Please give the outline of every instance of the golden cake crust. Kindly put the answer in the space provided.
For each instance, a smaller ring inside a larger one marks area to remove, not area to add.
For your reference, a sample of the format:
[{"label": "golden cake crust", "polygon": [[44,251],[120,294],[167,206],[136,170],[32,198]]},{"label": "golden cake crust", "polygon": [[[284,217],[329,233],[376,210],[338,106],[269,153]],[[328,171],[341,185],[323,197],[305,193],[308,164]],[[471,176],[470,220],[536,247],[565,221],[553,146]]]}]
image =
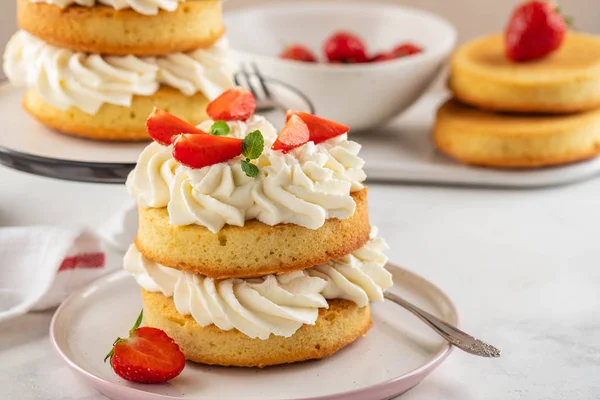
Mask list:
[{"label": "golden cake crust", "polygon": [[520,63],[509,61],[504,54],[504,40],[502,35],[494,35],[475,40],[460,47],[452,56],[449,86],[456,98],[468,104],[484,109],[511,112],[556,113],[567,113],[591,110],[600,107],[600,37],[569,32],[560,49],[541,59]]},{"label": "golden cake crust", "polygon": [[156,15],[150,16],[141,14],[131,9],[116,10],[111,7],[100,5],[92,7],[72,6],[62,9],[54,5],[43,3],[34,3],[27,0],[18,0],[17,9],[17,18],[19,26],[26,31],[55,46],[88,53],[119,55],[164,55],[177,52],[186,52],[211,46],[224,34],[225,28],[222,19],[222,8],[220,0],[191,1],[181,4],[173,13],[162,10]]},{"label": "golden cake crust", "polygon": [[218,279],[237,277],[253,277],[276,273],[284,273],[309,268],[334,259],[338,259],[363,247],[369,239],[370,229],[368,215],[367,188],[352,194],[356,204],[356,210],[353,216],[344,220],[329,218],[321,228],[313,230],[292,224],[267,225],[255,220],[247,221],[243,227],[225,225],[216,235],[200,225],[170,226],[167,208],[139,208],[139,228],[135,242],[138,249],[144,256],[162,265]]},{"label": "golden cake crust", "polygon": [[568,115],[546,115],[500,114],[482,111],[450,99],[438,110],[434,133],[434,143],[439,150],[464,163],[486,166],[513,168],[528,168],[563,164],[583,160],[600,154],[600,110]]},{"label": "golden cake crust", "polygon": [[320,309],[318,318],[315,325],[304,325],[289,338],[271,335],[267,340],[252,339],[236,330],[224,331],[213,325],[202,327],[190,316],[184,316],[178,313],[172,299],[160,293],[153,293],[142,290],[142,298],[144,306],[144,325],[164,330],[179,346],[187,359],[199,363],[226,366],[251,367],[262,367],[328,357],[367,333],[372,324],[369,305],[361,308],[351,301],[343,300],[329,300],[329,309]]},{"label": "golden cake crust", "polygon": [[134,141],[149,140],[145,126],[146,119],[155,106],[168,111],[181,118],[194,124],[198,124],[208,118],[205,110],[209,101],[201,92],[193,96],[187,96],[175,89],[163,86],[154,95],[148,96],[134,96],[130,107],[124,107],[105,103],[95,115],[87,114],[77,108],[72,107],[67,110],[60,110],[47,103],[35,89],[30,89],[23,97],[23,106],[28,113],[43,124],[67,134],[91,139],[115,141]]}]

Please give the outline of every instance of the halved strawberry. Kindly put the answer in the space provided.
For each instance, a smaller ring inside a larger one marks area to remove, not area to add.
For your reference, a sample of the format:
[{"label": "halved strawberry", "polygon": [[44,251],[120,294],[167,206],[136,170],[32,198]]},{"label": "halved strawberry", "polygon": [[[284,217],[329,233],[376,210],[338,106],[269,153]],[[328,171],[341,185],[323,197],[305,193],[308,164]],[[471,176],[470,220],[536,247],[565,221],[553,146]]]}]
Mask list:
[{"label": "halved strawberry", "polygon": [[304,121],[308,127],[310,135],[310,140],[317,144],[348,132],[350,128],[342,124],[304,112],[290,110],[287,112],[286,121],[290,120],[293,115],[296,115]]},{"label": "halved strawberry", "polygon": [[214,120],[222,120],[227,121],[236,120],[240,120],[244,121],[251,117],[256,109],[256,102],[254,97],[250,91],[242,88],[234,88],[226,91],[208,105],[207,110],[208,115]]},{"label": "halved strawberry", "polygon": [[143,315],[141,312],[135,324],[130,331],[128,338],[117,338],[110,353],[106,356],[105,361],[110,357],[110,363],[116,374],[126,380],[141,383],[160,383],[165,382],[179,375],[185,366],[185,358],[178,345],[162,330],[150,327],[139,328]]},{"label": "halved strawberry", "polygon": [[206,133],[187,122],[167,112],[155,107],[146,122],[147,131],[150,137],[155,141],[163,145],[170,145],[174,136],[182,133],[197,134],[206,134]]},{"label": "halved strawberry", "polygon": [[176,137],[174,141],[173,152],[173,157],[182,164],[191,168],[201,168],[223,162],[229,160],[242,154],[242,146],[243,140],[240,139],[222,136],[183,134]]},{"label": "halved strawberry", "polygon": [[307,125],[299,116],[294,114],[287,119],[286,123],[271,148],[274,150],[280,150],[286,153],[291,150],[307,143],[310,139],[310,133]]}]

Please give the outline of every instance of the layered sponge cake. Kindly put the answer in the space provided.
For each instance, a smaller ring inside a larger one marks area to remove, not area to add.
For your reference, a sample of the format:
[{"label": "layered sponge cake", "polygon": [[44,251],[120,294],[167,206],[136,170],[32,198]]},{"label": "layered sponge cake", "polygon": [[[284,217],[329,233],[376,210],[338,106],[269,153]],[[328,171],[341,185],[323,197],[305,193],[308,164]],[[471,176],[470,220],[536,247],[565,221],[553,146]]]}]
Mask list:
[{"label": "layered sponge cake", "polygon": [[513,62],[505,57],[505,47],[503,36],[499,34],[477,39],[459,48],[452,56],[449,85],[455,97],[461,101],[486,110],[527,113],[567,113],[587,111],[600,107],[600,37],[574,32],[569,32],[560,48],[546,57],[536,60],[520,63]]},{"label": "layered sponge cake", "polygon": [[486,112],[451,99],[437,111],[437,119],[434,130],[434,140],[437,147],[454,158],[470,164],[498,167],[520,168],[550,166],[584,160],[600,153],[600,109],[576,114],[545,116],[531,116],[520,114],[502,114]]},{"label": "layered sponge cake", "polygon": [[[363,161],[358,155],[361,146],[347,139],[348,127],[308,114],[291,112],[281,133],[262,117],[254,115],[250,93],[236,88],[235,101],[227,91],[207,108],[211,119],[195,127],[156,111],[148,122],[150,134],[155,140],[141,155],[127,182],[128,190],[139,206],[140,224],[137,238],[125,257],[124,265],[142,287],[145,323],[163,330],[177,342],[187,359],[200,363],[230,366],[261,367],[329,356],[365,334],[371,326],[369,302],[383,300],[383,292],[392,285],[391,274],[386,270],[385,243],[369,225]],[[251,112],[238,113],[240,108]]]},{"label": "layered sponge cake", "polygon": [[[477,39],[463,45],[452,54],[449,84],[453,97],[439,108],[433,134],[434,145],[442,152],[463,163],[496,168],[533,168],[560,165],[585,160],[600,154],[600,37],[568,31],[566,22],[549,3],[525,3],[515,10],[505,32]],[[531,13],[530,7],[544,8],[544,13]]]},{"label": "layered sponge cake", "polygon": [[197,49],[210,47],[222,37],[225,31],[222,16],[221,2],[217,0],[191,0],[187,1],[169,0],[106,0],[102,1],[88,0],[71,1],[57,0],[17,0],[17,20],[20,27],[24,30],[54,46],[79,52],[101,54],[151,56],[190,52]]},{"label": "layered sponge cake", "polygon": [[207,103],[232,86],[232,67],[229,61],[220,0],[186,1],[167,0],[163,1],[137,0],[104,1],[18,0],[18,21],[22,29],[9,41],[4,56],[4,71],[13,84],[29,88],[23,99],[23,106],[32,116],[47,126],[69,134],[94,139],[125,141],[149,139],[143,123],[155,105],[196,124],[208,118],[205,112]]},{"label": "layered sponge cake", "polygon": [[451,60],[450,88],[458,100],[486,110],[527,113],[568,113],[591,110],[600,107],[600,37],[574,32],[569,32],[560,48],[556,51],[542,59],[522,63],[515,63],[504,56],[504,41],[502,35],[494,35],[475,40],[463,46],[454,53]]}]

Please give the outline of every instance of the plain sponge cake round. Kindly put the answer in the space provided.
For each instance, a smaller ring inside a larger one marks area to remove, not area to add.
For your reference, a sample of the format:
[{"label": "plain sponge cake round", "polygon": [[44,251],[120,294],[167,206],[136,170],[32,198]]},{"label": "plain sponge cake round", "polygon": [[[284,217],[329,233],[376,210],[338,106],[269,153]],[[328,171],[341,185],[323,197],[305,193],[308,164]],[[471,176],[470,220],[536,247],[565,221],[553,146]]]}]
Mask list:
[{"label": "plain sponge cake round", "polygon": [[560,48],[546,57],[536,60],[518,63],[510,61],[505,56],[503,35],[490,36],[475,40],[462,46],[452,56],[449,86],[456,98],[466,103],[483,109],[512,112],[557,113],[566,113],[584,111],[600,107],[600,37],[569,32]]},{"label": "plain sponge cake round", "polygon": [[438,110],[436,124],[434,130],[434,144],[443,152],[460,161],[470,164],[499,167],[537,167],[561,164],[583,160],[594,156],[600,153],[600,110],[576,114],[549,116],[514,114],[501,114],[482,111],[450,99]]},{"label": "plain sponge cake round", "polygon": [[226,225],[216,234],[199,225],[175,226],[170,224],[167,208],[139,208],[139,227],[135,243],[139,251],[147,258],[162,265],[217,279],[254,277],[277,273],[284,273],[313,267],[331,260],[338,259],[359,249],[368,242],[371,230],[368,215],[367,192],[366,188],[352,194],[356,207],[355,213],[347,219],[328,219],[322,227],[314,230],[293,224],[266,225],[256,220],[247,221],[243,227]]},{"label": "plain sponge cake round", "polygon": [[211,46],[224,34],[225,30],[222,18],[222,8],[220,0],[189,1],[181,4],[174,12],[168,12],[161,9],[157,15],[143,15],[131,9],[117,10],[111,7],[100,5],[89,7],[75,5],[62,9],[54,5],[43,3],[34,3],[28,0],[18,0],[17,13],[18,24],[21,28],[48,43],[59,47],[87,53],[118,55],[163,55],[179,52],[186,52]]},{"label": "plain sponge cake round", "polygon": [[331,355],[367,333],[372,324],[369,305],[361,308],[349,300],[329,300],[329,309],[321,309],[315,325],[304,325],[289,338],[271,335],[267,340],[252,339],[236,330],[224,331],[213,325],[202,327],[190,316],[184,316],[178,313],[172,299],[160,293],[153,293],[142,290],[142,299],[144,306],[144,325],[164,330],[177,343],[187,359],[199,363],[226,366],[251,367],[261,367],[323,358]]},{"label": "plain sponge cake round", "polygon": [[156,93],[150,96],[133,96],[131,107],[126,107],[109,104],[103,104],[98,112],[92,116],[73,106],[66,110],[57,109],[45,101],[35,89],[31,89],[24,95],[23,106],[28,113],[45,125],[65,133],[90,139],[116,141],[137,141],[150,139],[146,131],[145,124],[147,118],[155,106],[168,111],[193,124],[198,124],[208,118],[205,110],[209,101],[201,92],[191,96],[187,96],[175,89],[168,87],[161,87]]}]

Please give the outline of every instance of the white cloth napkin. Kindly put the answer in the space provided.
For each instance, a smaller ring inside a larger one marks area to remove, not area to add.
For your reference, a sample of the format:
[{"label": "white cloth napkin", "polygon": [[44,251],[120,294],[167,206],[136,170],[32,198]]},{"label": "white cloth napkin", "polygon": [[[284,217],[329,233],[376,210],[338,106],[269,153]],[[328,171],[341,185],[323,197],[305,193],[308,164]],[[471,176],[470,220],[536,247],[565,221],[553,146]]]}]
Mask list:
[{"label": "white cloth napkin", "polygon": [[94,280],[122,266],[121,260],[124,252],[132,241],[135,234],[137,223],[137,214],[132,204],[126,204],[118,213],[107,221],[96,233],[80,227],[41,226],[0,228],[0,321],[4,320],[35,310],[42,310],[57,306],[72,293],[90,283]]}]

